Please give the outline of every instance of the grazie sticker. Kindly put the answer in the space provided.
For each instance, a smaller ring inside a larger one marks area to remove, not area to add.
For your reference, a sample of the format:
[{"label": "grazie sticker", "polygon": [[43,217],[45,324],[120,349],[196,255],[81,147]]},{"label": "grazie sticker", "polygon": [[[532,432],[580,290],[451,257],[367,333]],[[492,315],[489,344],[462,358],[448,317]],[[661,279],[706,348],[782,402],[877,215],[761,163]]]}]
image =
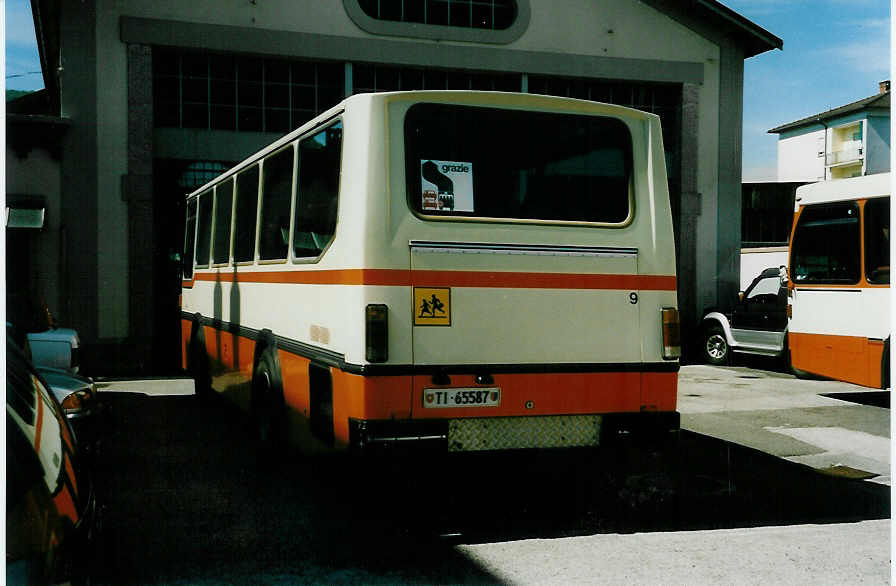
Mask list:
[{"label": "grazie sticker", "polygon": [[473,166],[471,162],[448,161],[426,159],[421,161],[422,210],[426,211],[461,212],[474,212],[473,176]]}]

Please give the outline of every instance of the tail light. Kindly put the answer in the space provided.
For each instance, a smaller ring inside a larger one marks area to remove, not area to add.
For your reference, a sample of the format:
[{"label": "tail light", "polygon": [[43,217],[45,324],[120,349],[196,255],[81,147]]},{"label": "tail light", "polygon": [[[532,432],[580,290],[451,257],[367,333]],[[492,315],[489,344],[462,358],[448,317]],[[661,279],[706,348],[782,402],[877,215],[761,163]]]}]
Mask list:
[{"label": "tail light", "polygon": [[676,308],[662,308],[662,315],[663,347],[663,358],[668,360],[677,359],[681,357],[680,326],[679,313]]},{"label": "tail light", "polygon": [[80,390],[70,394],[61,401],[61,406],[66,414],[75,414],[89,407],[91,397],[89,392],[84,390]]},{"label": "tail light", "polygon": [[388,310],[386,305],[382,304],[371,304],[366,306],[366,358],[368,362],[375,363],[387,362],[388,358]]}]

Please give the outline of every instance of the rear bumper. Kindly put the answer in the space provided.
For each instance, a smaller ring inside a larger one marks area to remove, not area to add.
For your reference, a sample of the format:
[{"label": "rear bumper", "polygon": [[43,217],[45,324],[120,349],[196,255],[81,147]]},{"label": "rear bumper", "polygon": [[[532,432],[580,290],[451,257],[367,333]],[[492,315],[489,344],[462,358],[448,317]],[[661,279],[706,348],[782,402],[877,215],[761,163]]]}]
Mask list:
[{"label": "rear bumper", "polygon": [[[504,418],[480,418],[473,420],[431,419],[349,420],[349,442],[351,450],[357,453],[382,453],[427,450],[442,452],[487,451],[540,448],[591,448],[625,443],[663,444],[680,430],[680,414],[676,411],[664,412],[642,412],[610,413],[586,416],[555,416]],[[475,433],[488,436],[470,440],[469,432],[457,427],[454,422],[471,422],[481,423]]]}]

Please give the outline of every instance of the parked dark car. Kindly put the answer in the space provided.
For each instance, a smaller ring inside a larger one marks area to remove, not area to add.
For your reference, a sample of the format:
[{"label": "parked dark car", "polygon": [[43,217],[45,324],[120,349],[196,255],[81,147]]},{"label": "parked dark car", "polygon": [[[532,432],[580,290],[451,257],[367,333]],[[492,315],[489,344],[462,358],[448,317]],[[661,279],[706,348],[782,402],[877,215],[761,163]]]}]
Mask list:
[{"label": "parked dark car", "polygon": [[84,560],[88,559],[95,513],[95,501],[88,471],[80,458],[75,437],[59,403],[55,399],[46,383],[8,334],[6,354],[7,377],[6,434],[6,584],[40,584],[60,582],[83,576],[85,569]]},{"label": "parked dark car", "polygon": [[747,289],[739,294],[739,298],[731,314],[712,310],[706,313],[702,321],[701,355],[705,362],[716,365],[728,364],[732,352],[787,358],[787,273],[784,267],[765,269],[753,280]]},{"label": "parked dark car", "polygon": [[54,397],[60,405],[75,434],[75,438],[80,450],[87,453],[93,453],[101,433],[101,417],[104,407],[97,392],[97,388],[95,383],[91,378],[72,373],[66,369],[35,366],[37,371],[48,385]]}]

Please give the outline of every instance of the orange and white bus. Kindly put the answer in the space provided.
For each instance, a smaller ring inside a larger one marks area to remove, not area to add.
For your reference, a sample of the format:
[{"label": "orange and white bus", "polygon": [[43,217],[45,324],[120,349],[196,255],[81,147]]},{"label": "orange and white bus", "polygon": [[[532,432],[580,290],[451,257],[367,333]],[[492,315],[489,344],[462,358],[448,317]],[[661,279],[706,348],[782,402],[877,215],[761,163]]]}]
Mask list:
[{"label": "orange and white bus", "polygon": [[889,384],[890,297],[889,244],[890,212],[890,174],[884,173],[853,178],[821,182],[800,187],[796,190],[795,218],[790,247],[789,345],[792,365],[796,370],[875,388],[887,388]]},{"label": "orange and white bus", "polygon": [[196,376],[198,393],[209,387],[249,410],[260,436],[290,439],[312,452],[393,445],[434,444],[447,451],[596,446],[607,436],[643,428],[677,430],[678,320],[673,232],[659,117],[608,104],[525,94],[444,91],[361,94],[349,98],[187,196],[187,224],[182,302],[183,364]]}]

